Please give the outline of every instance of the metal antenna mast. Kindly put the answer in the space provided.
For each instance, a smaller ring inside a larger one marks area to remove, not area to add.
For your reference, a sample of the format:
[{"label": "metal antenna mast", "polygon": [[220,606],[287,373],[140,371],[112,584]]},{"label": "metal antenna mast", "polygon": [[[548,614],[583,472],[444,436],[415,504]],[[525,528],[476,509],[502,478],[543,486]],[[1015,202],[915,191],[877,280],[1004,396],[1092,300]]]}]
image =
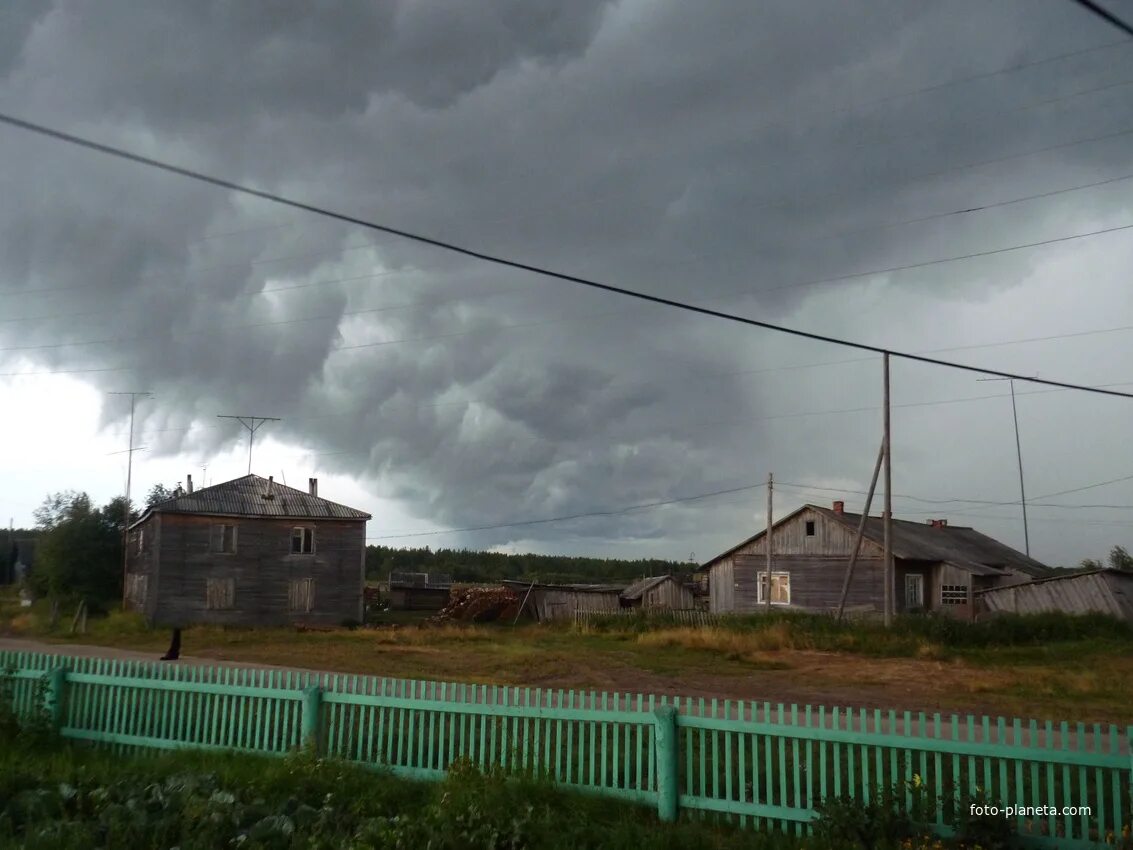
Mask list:
[{"label": "metal antenna mast", "polygon": [[1009,380],[1017,454],[1022,514],[1024,529],[1025,553],[1029,556],[1029,532],[1027,516],[1022,456],[1013,378],[984,378],[976,380],[980,382]]},{"label": "metal antenna mast", "polygon": [[138,397],[152,396],[152,392],[144,391],[135,391],[133,392],[108,392],[107,395],[115,395],[130,396],[130,423],[128,448],[126,452],[128,456],[128,464],[125,497],[125,514],[123,524],[123,608],[125,610],[127,602],[128,548],[128,527],[130,523],[130,506],[132,479],[132,457],[135,449],[133,445],[136,401]]},{"label": "metal antenna mast", "polygon": [[273,417],[246,416],[228,415],[218,415],[218,418],[234,419],[239,421],[244,427],[248,429],[249,435],[248,473],[251,474],[253,440],[255,432],[265,423],[271,421],[281,421],[281,418]]}]

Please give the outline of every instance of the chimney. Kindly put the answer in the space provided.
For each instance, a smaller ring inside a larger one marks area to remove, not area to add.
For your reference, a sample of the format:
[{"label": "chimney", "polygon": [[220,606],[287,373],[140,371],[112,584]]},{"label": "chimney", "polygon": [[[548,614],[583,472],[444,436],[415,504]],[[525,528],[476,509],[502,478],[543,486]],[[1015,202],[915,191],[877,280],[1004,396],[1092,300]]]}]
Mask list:
[{"label": "chimney", "polygon": [[318,495],[318,483],[317,478],[309,478],[309,495],[317,497]]},{"label": "chimney", "polygon": [[936,528],[943,528],[947,527],[947,519],[931,519],[927,521],[930,526]]},{"label": "chimney", "polygon": [[193,482],[190,473],[187,477],[187,492],[192,495],[193,492]]},{"label": "chimney", "polygon": [[833,502],[833,512],[840,515],[844,513],[844,501],[838,500]]},{"label": "chimney", "polygon": [[264,495],[264,499],[269,500],[274,499],[274,477],[269,475],[267,490]]}]

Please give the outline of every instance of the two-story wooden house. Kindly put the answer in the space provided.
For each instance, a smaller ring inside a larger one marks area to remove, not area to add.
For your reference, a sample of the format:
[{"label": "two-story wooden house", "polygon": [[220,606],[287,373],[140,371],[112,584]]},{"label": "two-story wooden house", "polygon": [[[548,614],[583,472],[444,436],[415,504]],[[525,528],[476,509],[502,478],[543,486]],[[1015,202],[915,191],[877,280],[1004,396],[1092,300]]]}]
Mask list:
[{"label": "two-story wooden house", "polygon": [[335,626],[351,621],[362,622],[366,524],[370,514],[318,497],[316,479],[310,479],[308,493],[252,474],[193,492],[191,478],[187,490],[146,510],[129,528],[126,573],[126,598],[129,609],[141,612],[154,624],[176,628],[193,624],[272,625],[292,623]]}]

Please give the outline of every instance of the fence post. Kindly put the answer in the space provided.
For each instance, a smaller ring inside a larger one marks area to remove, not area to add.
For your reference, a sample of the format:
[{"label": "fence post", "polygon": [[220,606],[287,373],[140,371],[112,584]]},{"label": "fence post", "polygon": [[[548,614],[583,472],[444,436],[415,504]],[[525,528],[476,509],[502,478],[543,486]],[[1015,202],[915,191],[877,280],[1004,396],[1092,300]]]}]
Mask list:
[{"label": "fence post", "polygon": [[44,707],[47,713],[52,728],[56,730],[60,729],[62,724],[64,689],[65,683],[66,669],[62,667],[57,667],[45,672],[45,679],[46,687],[45,692]]},{"label": "fence post", "polygon": [[319,741],[320,713],[322,698],[322,689],[317,686],[309,686],[302,691],[301,744],[304,748],[311,748],[315,753],[319,752]]},{"label": "fence post", "polygon": [[678,779],[678,756],[677,709],[671,705],[662,705],[655,710],[657,789],[659,819],[664,822],[671,822],[677,819],[679,790]]}]

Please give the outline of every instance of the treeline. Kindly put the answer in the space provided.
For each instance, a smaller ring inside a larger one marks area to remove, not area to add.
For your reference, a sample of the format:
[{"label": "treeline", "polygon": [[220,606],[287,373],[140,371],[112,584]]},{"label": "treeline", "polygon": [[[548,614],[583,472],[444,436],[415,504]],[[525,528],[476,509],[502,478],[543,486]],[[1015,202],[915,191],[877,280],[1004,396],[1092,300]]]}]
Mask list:
[{"label": "treeline", "polygon": [[588,583],[629,583],[645,576],[672,574],[687,575],[696,567],[692,563],[654,559],[624,560],[530,554],[514,554],[467,550],[419,548],[399,549],[372,545],[367,547],[367,577],[372,580],[386,580],[391,571],[442,573],[459,582],[492,582],[506,579]]}]

